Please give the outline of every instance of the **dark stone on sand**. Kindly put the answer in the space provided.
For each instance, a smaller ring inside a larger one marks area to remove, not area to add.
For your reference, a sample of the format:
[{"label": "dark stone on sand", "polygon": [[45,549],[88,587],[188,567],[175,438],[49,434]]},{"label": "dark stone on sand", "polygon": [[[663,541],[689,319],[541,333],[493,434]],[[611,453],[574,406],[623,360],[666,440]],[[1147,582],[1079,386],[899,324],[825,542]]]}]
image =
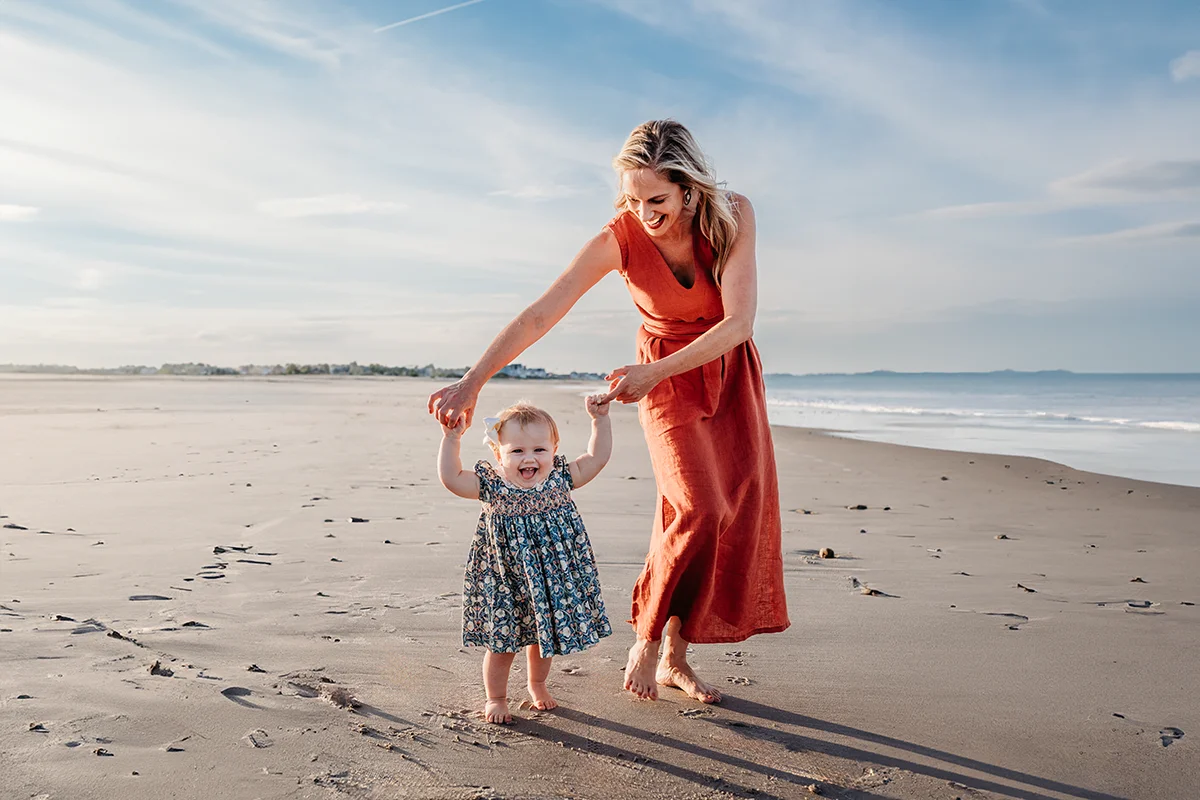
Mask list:
[{"label": "dark stone on sand", "polygon": [[182,624],[182,627],[208,628],[211,627],[203,623],[196,621],[189,621]]},{"label": "dark stone on sand", "polygon": [[1006,540],[1010,538],[1005,534],[997,534],[994,539],[1001,540]]},{"label": "dark stone on sand", "polygon": [[29,530],[25,527],[14,523],[6,523],[3,527],[7,529],[20,530]]},{"label": "dark stone on sand", "polygon": [[133,595],[128,598],[131,601],[158,601],[171,600],[172,598],[160,595]]},{"label": "dark stone on sand", "polygon": [[860,529],[860,534],[866,534],[868,530],[864,529]]},{"label": "dark stone on sand", "polygon": [[943,481],[949,481],[949,478],[946,476],[942,476],[941,479]]},{"label": "dark stone on sand", "polygon": [[53,619],[56,621],[63,621],[76,622],[76,620],[70,617],[64,615],[56,614]]},{"label": "dark stone on sand", "polygon": [[98,756],[110,757],[114,754],[104,748],[100,747],[93,750],[93,753]]},{"label": "dark stone on sand", "polygon": [[1036,593],[1037,590],[1031,588],[1023,585],[1019,583],[1017,583],[1015,588],[1021,589],[1028,593]]},{"label": "dark stone on sand", "polygon": [[385,539],[383,543],[386,545],[388,545],[392,544],[391,540],[389,539]]},{"label": "dark stone on sand", "polygon": [[331,523],[335,520],[331,519],[325,519],[324,522],[327,523]]},{"label": "dark stone on sand", "polygon": [[1124,714],[1113,712],[1112,716],[1119,718],[1124,719],[1126,718]]},{"label": "dark stone on sand", "polygon": [[352,523],[364,523],[369,522],[369,519],[356,517],[350,517],[348,521]]},{"label": "dark stone on sand", "polygon": [[245,485],[246,487],[250,487],[253,485],[250,483],[246,483]]},{"label": "dark stone on sand", "polygon": [[264,673],[267,672],[256,664],[251,664],[247,669],[247,671],[257,673]]},{"label": "dark stone on sand", "polygon": [[864,504],[859,504],[847,507],[851,510],[867,510],[868,506]]},{"label": "dark stone on sand", "polygon": [[1130,582],[1139,583],[1146,583],[1146,581],[1140,577],[1135,577],[1130,580]]},{"label": "dark stone on sand", "polygon": [[1189,606],[1195,606],[1195,603],[1190,601],[1180,601],[1181,606],[1182,605]]},{"label": "dark stone on sand", "polygon": [[330,561],[332,562],[336,562],[341,563],[341,559],[335,557],[331,557]]},{"label": "dark stone on sand", "polygon": [[172,677],[175,672],[171,669],[162,665],[160,661],[156,660],[150,666],[149,671],[151,675],[154,675],[166,677]]},{"label": "dark stone on sand", "polygon": [[889,506],[885,506],[883,509],[883,511],[890,511],[891,509],[891,507]]},{"label": "dark stone on sand", "polygon": [[96,541],[98,542],[94,542],[92,546],[96,546],[105,545],[104,541]]},{"label": "dark stone on sand", "polygon": [[321,597],[328,597],[330,596],[321,591],[317,591],[319,592],[316,592],[316,596]]},{"label": "dark stone on sand", "polygon": [[38,722],[39,723],[29,723],[28,731],[32,732],[36,732],[43,733],[50,731],[42,723]]}]

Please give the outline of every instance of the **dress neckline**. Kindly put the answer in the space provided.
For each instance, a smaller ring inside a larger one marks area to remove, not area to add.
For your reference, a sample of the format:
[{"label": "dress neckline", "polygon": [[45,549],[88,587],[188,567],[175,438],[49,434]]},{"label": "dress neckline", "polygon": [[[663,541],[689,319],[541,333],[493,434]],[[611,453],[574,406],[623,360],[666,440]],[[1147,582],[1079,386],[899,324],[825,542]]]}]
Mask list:
[{"label": "dress neckline", "polygon": [[686,294],[696,290],[701,281],[701,274],[702,268],[698,257],[697,238],[699,231],[698,220],[694,215],[691,226],[691,252],[694,272],[692,286],[686,286],[681,282],[650,235],[646,232],[640,221],[627,210],[633,225],[654,251],[660,264],[670,278],[671,282],[680,293]]}]

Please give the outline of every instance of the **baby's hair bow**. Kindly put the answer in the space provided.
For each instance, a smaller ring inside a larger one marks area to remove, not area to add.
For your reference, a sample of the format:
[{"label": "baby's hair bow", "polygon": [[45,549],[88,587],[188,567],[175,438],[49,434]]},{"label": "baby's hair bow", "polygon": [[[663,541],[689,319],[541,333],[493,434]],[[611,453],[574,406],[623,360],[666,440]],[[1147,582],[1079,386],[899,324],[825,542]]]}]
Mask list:
[{"label": "baby's hair bow", "polygon": [[496,447],[500,447],[500,440],[499,435],[501,426],[501,422],[500,418],[494,417],[488,417],[484,419],[485,435],[484,444],[490,444]]}]

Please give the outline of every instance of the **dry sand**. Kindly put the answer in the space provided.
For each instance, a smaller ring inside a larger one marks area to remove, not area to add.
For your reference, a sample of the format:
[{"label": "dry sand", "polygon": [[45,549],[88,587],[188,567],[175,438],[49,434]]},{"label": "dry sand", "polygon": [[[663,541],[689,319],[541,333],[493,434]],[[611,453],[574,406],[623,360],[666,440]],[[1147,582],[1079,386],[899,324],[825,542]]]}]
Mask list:
[{"label": "dry sand", "polygon": [[[481,723],[480,652],[459,645],[461,568],[479,509],[438,486],[433,466],[440,431],[423,409],[430,381],[368,379],[97,379],[17,376],[0,380],[0,671],[0,796],[7,798],[624,798],[809,797],[812,785],[826,796],[852,798],[1184,798],[1197,796],[1200,726],[1200,490],[1097,476],[1038,460],[943,452],[852,441],[808,431],[776,428],[791,630],[741,643],[697,647],[696,668],[728,693],[720,707],[704,707],[668,689],[657,703],[636,700],[620,690],[628,626],[588,653],[556,659],[550,685],[563,707],[547,714],[520,708],[511,728]],[[634,410],[617,408],[614,460],[577,498],[593,539],[611,618],[622,622],[647,543],[655,488]],[[557,414],[568,455],[584,449],[588,426],[577,386],[492,382],[481,411],[527,396]],[[463,457],[486,453],[472,431]],[[509,695],[522,695],[518,670]]]}]

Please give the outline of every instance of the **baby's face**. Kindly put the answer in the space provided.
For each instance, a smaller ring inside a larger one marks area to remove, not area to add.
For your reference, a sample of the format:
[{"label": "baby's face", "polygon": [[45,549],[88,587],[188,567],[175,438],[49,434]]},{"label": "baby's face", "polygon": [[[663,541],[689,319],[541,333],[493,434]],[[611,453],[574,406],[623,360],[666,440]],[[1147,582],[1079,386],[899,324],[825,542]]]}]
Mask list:
[{"label": "baby's face", "polygon": [[553,461],[556,449],[549,426],[541,422],[536,422],[523,426],[510,419],[499,432],[499,461],[505,477],[513,484],[523,488],[532,488],[547,478],[553,467]]}]

